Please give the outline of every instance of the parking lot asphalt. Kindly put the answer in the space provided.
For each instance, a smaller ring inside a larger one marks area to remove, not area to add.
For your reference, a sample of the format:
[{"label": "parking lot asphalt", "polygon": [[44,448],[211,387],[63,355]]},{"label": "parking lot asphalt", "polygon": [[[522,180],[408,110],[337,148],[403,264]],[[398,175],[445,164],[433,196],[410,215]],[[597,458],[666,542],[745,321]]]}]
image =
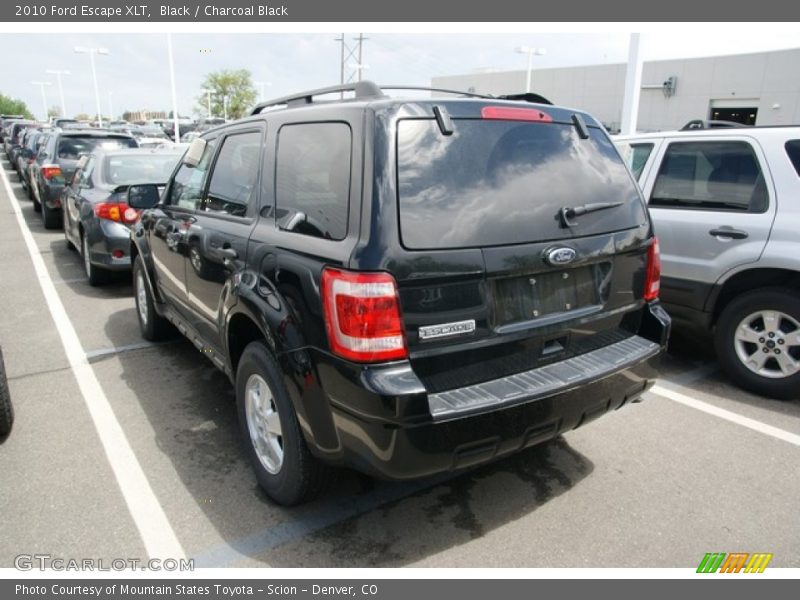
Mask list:
[{"label": "parking lot asphalt", "polygon": [[[158,345],[142,342],[136,321],[130,276],[120,276],[104,287],[91,288],[85,280],[79,255],[67,248],[61,231],[45,231],[6,160],[1,164],[45,271],[37,274],[6,185],[0,180],[0,335],[16,417],[14,429],[0,449],[0,567],[12,567],[16,555],[41,553],[70,558],[144,558],[161,549],[195,559],[195,566],[348,567],[397,566],[454,567],[696,567],[706,552],[772,552],[772,567],[800,567],[800,477],[800,402],[768,401],[735,388],[717,370],[709,343],[675,338],[663,365],[663,378],[642,403],[628,406],[544,445],[466,473],[407,483],[380,482],[343,469],[320,499],[292,510],[274,505],[258,488],[239,439],[233,392],[228,380],[180,336]],[[72,328],[77,337],[68,356],[62,339]],[[66,311],[59,329],[52,315],[59,304]],[[51,285],[56,299],[42,292]]]}]

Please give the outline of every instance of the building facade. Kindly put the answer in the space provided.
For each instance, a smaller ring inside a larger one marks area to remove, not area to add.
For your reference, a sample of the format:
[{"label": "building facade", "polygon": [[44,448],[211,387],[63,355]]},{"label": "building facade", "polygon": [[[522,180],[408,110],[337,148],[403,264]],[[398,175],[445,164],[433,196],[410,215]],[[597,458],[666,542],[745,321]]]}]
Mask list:
[{"label": "building facade", "polygon": [[[637,128],[640,132],[678,129],[692,119],[709,119],[730,120],[759,125],[800,124],[800,48],[787,50],[737,55],[644,62]],[[583,109],[593,115],[613,131],[618,130],[621,120],[626,64],[612,64],[576,67],[533,69],[531,90],[547,98],[555,104]],[[432,87],[454,89],[492,94],[520,93],[525,91],[527,70],[477,73],[432,78]]]}]

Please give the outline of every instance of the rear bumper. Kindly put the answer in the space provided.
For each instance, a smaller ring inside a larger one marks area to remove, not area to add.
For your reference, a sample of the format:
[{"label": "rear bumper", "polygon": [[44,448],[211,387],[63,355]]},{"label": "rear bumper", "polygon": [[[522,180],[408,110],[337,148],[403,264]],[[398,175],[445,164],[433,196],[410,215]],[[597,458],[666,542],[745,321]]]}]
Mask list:
[{"label": "rear bumper", "polygon": [[59,209],[61,206],[61,196],[65,186],[62,184],[44,183],[46,184],[40,188],[40,202],[49,209]]},{"label": "rear bumper", "polygon": [[640,334],[600,350],[509,377],[430,395],[407,363],[366,367],[343,362],[316,350],[311,357],[318,370],[317,386],[306,376],[301,387],[296,379],[290,389],[312,451],[327,462],[349,466],[370,474],[391,479],[411,479],[459,469],[486,462],[553,438],[637,399],[656,379],[659,357],[666,344],[670,322],[665,312],[656,304],[646,308]]},{"label": "rear bumper", "polygon": [[[93,219],[83,223],[88,240],[90,260],[93,265],[99,266],[107,270],[122,271],[131,271],[131,251],[130,230],[124,225],[115,222],[102,219]],[[117,258],[112,254],[116,251],[122,252],[122,256]]]}]

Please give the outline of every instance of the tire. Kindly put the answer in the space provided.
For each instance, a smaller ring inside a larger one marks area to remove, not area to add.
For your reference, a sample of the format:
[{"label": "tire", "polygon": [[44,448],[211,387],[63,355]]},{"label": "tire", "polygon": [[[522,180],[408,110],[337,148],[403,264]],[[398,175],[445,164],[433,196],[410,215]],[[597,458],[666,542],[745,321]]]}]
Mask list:
[{"label": "tire", "polygon": [[133,273],[134,295],[137,317],[142,337],[149,341],[157,341],[167,338],[170,332],[170,323],[158,314],[155,308],[153,299],[146,282],[147,277],[143,261],[140,256],[137,256],[134,263]]},{"label": "tire", "polygon": [[108,271],[96,266],[91,263],[87,236],[84,234],[81,238],[82,249],[81,250],[81,257],[83,261],[85,275],[86,275],[88,283],[92,286],[98,286],[108,281],[110,273]]},{"label": "tire", "polygon": [[66,216],[62,215],[63,228],[65,239],[65,244],[67,249],[71,251],[76,251],[77,249],[70,239],[68,235],[67,229],[68,223]]},{"label": "tire", "polygon": [[[42,212],[42,205],[36,198],[36,194],[35,191],[31,197],[31,200],[33,200],[33,212]],[[34,183],[30,185],[34,185],[38,186],[38,184]]]},{"label": "tire", "polygon": [[795,290],[783,288],[765,288],[745,293],[732,300],[723,310],[718,321],[715,336],[715,345],[719,362],[728,376],[741,387],[757,394],[776,399],[787,400],[800,398],[800,298]]},{"label": "tire", "polygon": [[2,354],[2,350],[0,350],[0,440],[3,440],[10,433],[13,423],[14,417],[13,408],[11,404],[10,396]]},{"label": "tire", "polygon": [[42,221],[45,229],[58,229],[61,225],[61,213],[47,207],[45,203],[41,203],[40,206]]},{"label": "tire", "polygon": [[[286,390],[280,370],[274,358],[262,342],[252,342],[245,349],[239,362],[236,377],[236,399],[241,433],[258,482],[267,494],[277,503],[288,506],[299,504],[314,497],[327,483],[331,470],[311,454],[302,435],[292,402]],[[270,417],[276,420],[267,428],[267,421]],[[272,448],[272,456],[265,448]]]}]

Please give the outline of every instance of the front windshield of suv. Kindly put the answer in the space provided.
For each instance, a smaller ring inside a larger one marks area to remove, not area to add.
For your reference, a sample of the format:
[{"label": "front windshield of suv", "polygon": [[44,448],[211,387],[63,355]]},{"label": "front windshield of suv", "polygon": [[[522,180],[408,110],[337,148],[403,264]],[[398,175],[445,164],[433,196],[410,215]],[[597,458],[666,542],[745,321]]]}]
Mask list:
[{"label": "front windshield of suv", "polygon": [[[608,137],[596,128],[588,128],[589,139],[581,139],[573,125],[547,123],[470,119],[453,120],[453,135],[443,135],[433,119],[404,119],[398,123],[398,192],[402,242],[407,248],[454,248],[491,246],[551,240],[604,233],[635,227],[646,222],[646,214],[638,189]],[[559,214],[562,208],[590,204],[621,202],[620,206],[583,215],[574,219],[574,228],[563,227]]]}]

